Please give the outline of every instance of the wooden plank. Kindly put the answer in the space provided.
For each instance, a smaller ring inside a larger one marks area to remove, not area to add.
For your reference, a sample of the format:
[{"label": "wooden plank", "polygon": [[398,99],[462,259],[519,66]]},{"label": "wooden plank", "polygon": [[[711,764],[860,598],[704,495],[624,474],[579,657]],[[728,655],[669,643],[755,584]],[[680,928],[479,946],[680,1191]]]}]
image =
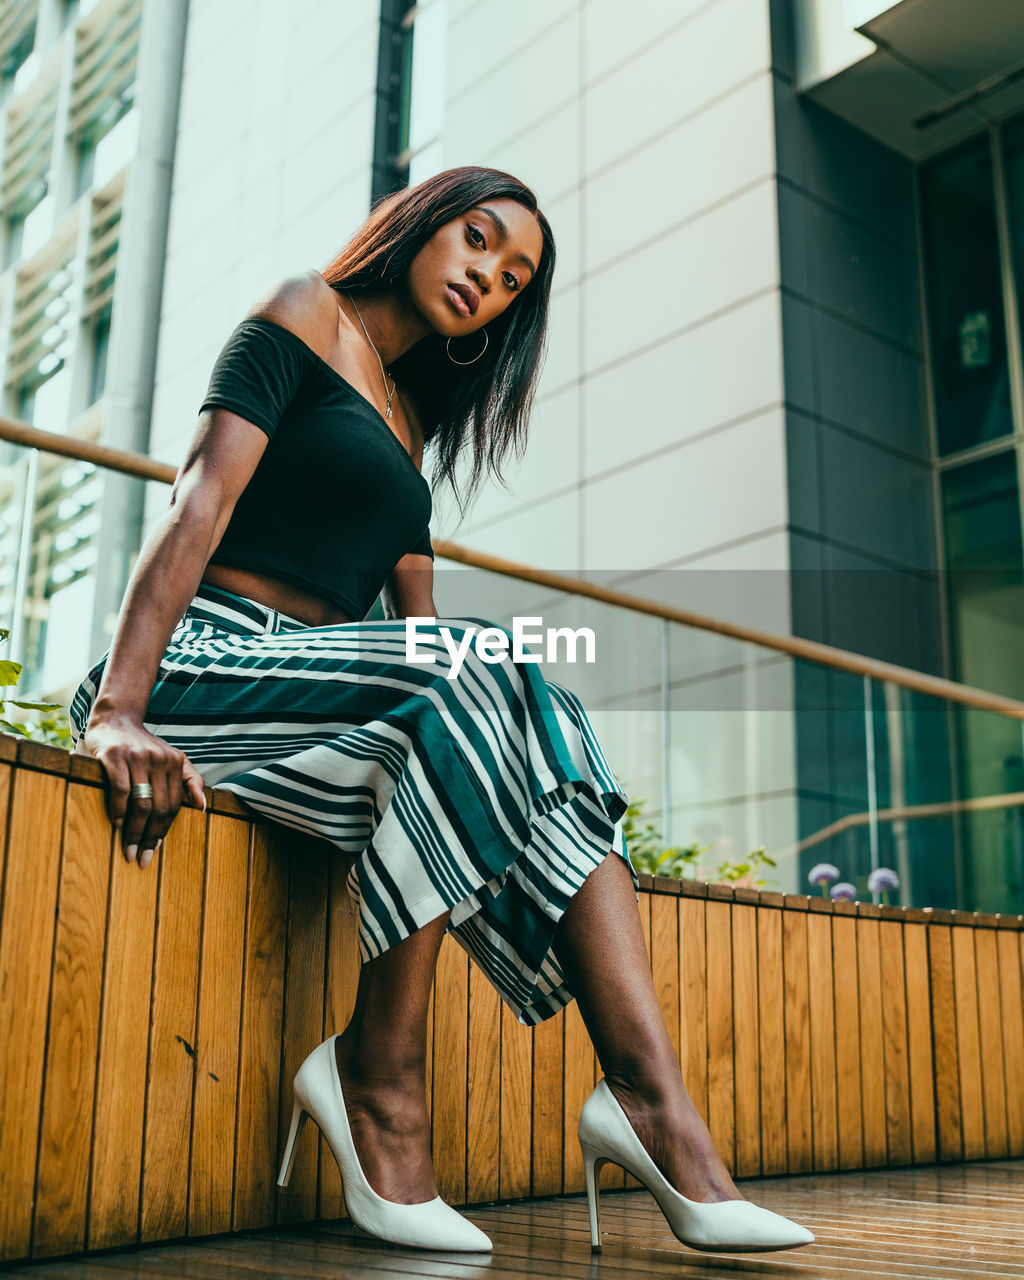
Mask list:
[{"label": "wooden plank", "polygon": [[[346,881],[353,859],[336,850],[329,854],[328,917],[326,944],[327,961],[323,1039],[345,1030],[352,1016],[356,1000],[360,971],[358,928],[358,905],[348,892]],[[318,1216],[324,1220],[346,1215],[340,1170],[325,1138],[318,1134],[319,1150]],[[431,1022],[428,1016],[427,1071],[430,1063],[429,1035]]]},{"label": "wooden plank", "polygon": [[732,939],[734,1068],[735,1074],[735,1177],[759,1176],[761,1172],[761,1134],[758,997],[757,908],[746,903],[730,904]]},{"label": "wooden plank", "polygon": [[863,1133],[863,1167],[883,1166],[888,1162],[884,1088],[880,1087],[884,1077],[885,1066],[882,1015],[882,992],[878,918],[858,917],[858,973],[860,1021]]},{"label": "wooden plank", "polygon": [[912,1161],[912,1151],[907,1033],[907,992],[904,969],[903,923],[893,920],[880,920],[879,925],[879,945],[881,984],[885,997],[882,1003],[883,1037],[885,1066],[884,1091],[888,1153],[888,1164],[905,1165]]},{"label": "wooden plank", "polygon": [[271,1222],[275,1216],[280,1087],[286,933],[286,913],[289,885],[289,869],[286,833],[265,823],[254,823],[250,842],[241,1020],[237,1135],[235,1146],[235,1178],[231,1224],[235,1231]]},{"label": "wooden plank", "polygon": [[188,1212],[188,1235],[201,1235],[231,1229],[237,1109],[237,1083],[250,832],[251,823],[211,812],[208,819],[198,1006]]},{"label": "wooden plank", "polygon": [[927,926],[919,923],[909,923],[904,926],[904,958],[907,999],[908,1066],[911,1110],[911,1134],[914,1163],[932,1163],[936,1161],[935,1097],[934,1087],[931,1026],[932,1020],[931,994],[928,969]]},{"label": "wooden plank", "polygon": [[651,946],[652,971],[660,1009],[676,1058],[680,1060],[680,974],[678,924],[678,896],[658,893],[650,895]]},{"label": "wooden plank", "polygon": [[784,991],[781,910],[762,909],[756,912],[758,964],[758,1005],[760,1078],[761,1154],[763,1174],[784,1174],[787,1168],[786,1131],[785,1121],[786,1106]]},{"label": "wooden plank", "polygon": [[680,962],[680,1064],[686,1087],[698,1111],[707,1124],[708,1117],[707,990],[705,917],[706,899],[682,896],[677,901]]},{"label": "wooden plank", "polygon": [[49,1006],[66,779],[59,776],[17,768],[12,779],[2,915],[0,919],[0,1040],[8,1057],[0,1084],[0,1259],[29,1256],[43,1082],[47,1011]]},{"label": "wooden plank", "polygon": [[564,1024],[563,1149],[563,1194],[577,1193],[585,1191],[585,1177],[581,1150],[578,1135],[579,1118],[583,1105],[595,1086],[593,1047],[577,1003],[574,999],[566,1008],[563,1015]]},{"label": "wooden plank", "polygon": [[466,1200],[467,1089],[469,956],[450,933],[446,933],[441,944],[436,969],[433,1048],[434,1059],[433,1080],[432,1153],[438,1188],[442,1197],[452,1204],[464,1204]]},{"label": "wooden plank", "polygon": [[106,944],[88,1220],[87,1245],[91,1250],[130,1243],[139,1239],[142,1155],[153,964],[155,919],[159,872],[153,863],[144,870],[124,859],[119,832],[112,841],[109,909]]},{"label": "wooden plank", "polygon": [[[4,820],[0,824],[0,891],[4,882],[8,841],[8,820],[14,773],[14,766],[7,762],[7,755],[16,744],[9,743],[10,735],[0,731],[0,816]],[[103,793],[99,791],[101,798]]]},{"label": "wooden plank", "polygon": [[999,967],[996,947],[995,928],[975,927],[974,932],[977,979],[981,1066],[980,1073],[984,1110],[985,1150],[987,1159],[996,1159],[1009,1154],[1007,1123],[1007,1098],[1005,1090],[1004,1052],[1000,999],[992,998],[999,989]]},{"label": "wooden plank", "polygon": [[809,911],[807,921],[807,943],[808,973],[814,976],[809,986],[810,1044],[810,1058],[812,1093],[812,1122],[814,1167],[816,1171],[834,1169],[838,1166],[836,1107],[834,984],[832,957],[831,913]]},{"label": "wooden plank", "polygon": [[837,1130],[838,1168],[855,1170],[863,1165],[860,1010],[857,957],[857,931],[861,922],[857,917],[835,914],[832,918],[832,943],[834,962],[834,978],[836,1073],[840,1086],[837,1092]]},{"label": "wooden plank", "polygon": [[[966,1177],[963,1169],[937,1169],[904,1178],[882,1169],[857,1178],[857,1194],[828,1175],[788,1180],[787,1186],[744,1186],[750,1198],[799,1221],[809,1220],[821,1239],[827,1228],[828,1242],[804,1251],[801,1263],[702,1255],[674,1242],[650,1196],[629,1194],[601,1197],[605,1243],[600,1262],[590,1262],[586,1208],[583,1198],[487,1206],[470,1215],[496,1241],[493,1258],[461,1264],[435,1254],[417,1254],[367,1242],[348,1227],[333,1224],[211,1239],[104,1255],[87,1262],[38,1264],[17,1273],[46,1280],[75,1276],[81,1280],[188,1275],[195,1280],[257,1280],[292,1277],[296,1280],[398,1280],[415,1275],[436,1278],[485,1274],[497,1280],[534,1276],[557,1280],[731,1280],[740,1275],[790,1274],[841,1280],[876,1278],[935,1280],[1020,1277],[1022,1267],[1007,1244],[1018,1223],[993,1231],[993,1203],[1002,1205],[1007,1219],[1016,1208],[1019,1174],[999,1164]],[[990,1202],[979,1206],[979,1193]]]},{"label": "wooden plank", "polygon": [[[278,1158],[283,1152],[293,1109],[293,1078],[303,1060],[322,1042],[324,1015],[329,844],[320,838],[291,830],[288,834],[289,887],[284,988],[284,1016],[278,1121]],[[320,1143],[312,1139],[318,1128],[313,1122],[302,1135],[287,1188],[276,1188],[278,1224],[314,1220],[316,1213]]]},{"label": "wooden plank", "polygon": [[1007,1108],[1007,1154],[1012,1157],[1024,1156],[1024,994],[1022,990],[1022,961],[1024,957],[1024,933],[999,928],[996,933],[1002,1018],[1003,1046]]},{"label": "wooden plank", "polygon": [[58,746],[15,735],[16,759],[18,767],[55,774],[66,780],[69,774],[70,753]]},{"label": "wooden plank", "polygon": [[470,1204],[497,1199],[499,1194],[501,1042],[500,1029],[501,997],[481,967],[469,959],[469,1020],[467,1098],[467,1166],[466,1199]]},{"label": "wooden plank", "polygon": [[984,1158],[985,1152],[985,1121],[981,1079],[981,1062],[976,961],[974,944],[976,930],[973,925],[955,925],[952,929],[953,982],[956,1007],[957,1053],[959,1067],[961,1124],[963,1140],[963,1158],[967,1160]]},{"label": "wooden plank", "polygon": [[717,1151],[732,1175],[736,1172],[733,1049],[734,1023],[732,992],[733,973],[731,931],[731,904],[727,901],[709,899],[706,904],[707,955],[706,961],[707,999],[708,1106],[709,1110],[708,1128]]},{"label": "wooden plank", "polygon": [[501,1055],[502,1067],[500,1109],[500,1140],[499,1181],[501,1199],[530,1195],[531,1156],[531,1124],[533,1035],[530,1027],[520,1023],[509,1006],[503,1002],[501,1012]]},{"label": "wooden plank", "polygon": [[532,1125],[531,1158],[531,1195],[554,1195],[561,1190],[563,1175],[563,1157],[562,1152],[564,1119],[563,1083],[564,1061],[564,1016],[560,1013],[534,1026],[533,1030]]},{"label": "wooden plank", "polygon": [[811,1172],[813,1163],[811,1108],[811,1091],[808,1010],[807,912],[795,909],[783,909],[783,948],[785,999],[786,1127],[789,1172]]},{"label": "wooden plank", "polygon": [[959,1066],[957,1049],[956,1002],[954,994],[951,925],[928,925],[928,949],[931,992],[935,1095],[937,1124],[937,1161],[960,1161],[963,1157],[960,1100]]},{"label": "wooden plank", "polygon": [[[34,1258],[79,1251],[85,1248],[88,1175],[91,1152],[112,830],[101,790],[75,784],[68,788],[63,828],[53,979],[51,990],[32,1248]],[[15,1047],[8,1040],[7,1069],[11,1068]],[[6,790],[10,769],[0,770]]]},{"label": "wooden plank", "polygon": [[[652,969],[653,978],[653,943],[651,913],[652,894],[642,889],[638,897],[637,908],[644,940],[648,964]],[[641,1186],[640,1181],[627,1171],[623,1171],[621,1185],[625,1188],[636,1188]]]},{"label": "wooden plank", "polygon": [[207,814],[183,805],[150,867],[159,873],[150,1029],[150,1053],[146,1087],[146,1120],[143,1148],[140,1237],[143,1242],[186,1235],[197,1028],[199,969]]}]

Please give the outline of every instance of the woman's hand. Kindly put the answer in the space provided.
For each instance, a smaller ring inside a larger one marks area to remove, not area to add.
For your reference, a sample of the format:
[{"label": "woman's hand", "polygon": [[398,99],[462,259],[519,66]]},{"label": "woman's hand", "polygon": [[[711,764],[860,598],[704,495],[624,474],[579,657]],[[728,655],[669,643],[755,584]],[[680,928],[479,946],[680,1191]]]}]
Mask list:
[{"label": "woman's hand", "polygon": [[[134,718],[110,716],[89,725],[81,738],[85,751],[102,764],[109,782],[108,813],[115,828],[122,827],[122,851],[129,862],[137,857],[140,868],[146,868],[183,803],[206,810],[203,778],[184,753],[149,732]],[[152,784],[152,797],[130,796],[130,788],[139,782]]]}]

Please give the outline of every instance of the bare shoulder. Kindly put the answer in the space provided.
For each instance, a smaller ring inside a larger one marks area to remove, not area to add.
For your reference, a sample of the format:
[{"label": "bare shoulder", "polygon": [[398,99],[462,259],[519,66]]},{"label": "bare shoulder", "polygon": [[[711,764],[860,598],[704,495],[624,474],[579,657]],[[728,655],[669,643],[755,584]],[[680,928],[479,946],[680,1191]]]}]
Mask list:
[{"label": "bare shoulder", "polygon": [[311,268],[306,271],[282,278],[260,297],[249,312],[249,317],[268,319],[289,329],[312,348],[322,354],[332,350],[337,336],[339,309],[335,292],[319,272]]}]

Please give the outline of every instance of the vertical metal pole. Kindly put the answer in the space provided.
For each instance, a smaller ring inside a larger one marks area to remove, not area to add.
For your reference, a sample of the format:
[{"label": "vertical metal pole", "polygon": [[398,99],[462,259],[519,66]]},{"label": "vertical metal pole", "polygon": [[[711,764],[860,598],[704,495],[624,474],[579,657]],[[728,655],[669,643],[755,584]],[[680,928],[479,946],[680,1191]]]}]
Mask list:
[{"label": "vertical metal pole", "polygon": [[874,740],[874,726],[871,677],[863,676],[865,718],[866,761],[869,811],[869,834],[871,869],[877,868],[879,864],[876,771]]},{"label": "vertical metal pole", "polygon": [[[905,745],[900,711],[904,690],[890,681],[885,681],[882,686],[885,699],[887,738],[889,749],[889,775],[891,804],[898,809],[906,805],[906,780],[908,768],[905,756]],[[896,866],[900,879],[900,903],[905,906],[913,904],[912,867],[908,834],[908,823],[906,819],[897,819],[891,824],[896,848]],[[913,696],[909,691],[905,691],[908,698]]]},{"label": "vertical metal pole", "polygon": [[[1001,129],[994,126],[989,132],[993,170],[994,193],[1007,354],[1007,363],[1013,431],[1017,440],[1018,492],[1024,494],[1024,457],[1019,443],[1024,427],[1024,347],[1021,335],[1011,218],[1007,188]],[[1020,503],[1021,518],[1024,523],[1024,503]]]},{"label": "vertical metal pole", "polygon": [[[12,660],[24,665],[26,661],[25,620],[29,576],[33,546],[33,533],[36,503],[36,492],[38,481],[39,451],[33,448],[28,450],[24,472],[24,484],[18,564],[16,573],[9,654]],[[20,692],[24,694],[26,686],[19,686]]]},{"label": "vertical metal pole", "polygon": [[672,809],[670,752],[671,748],[670,701],[670,628],[673,624],[667,619],[662,619],[661,628],[661,654],[660,671],[662,726],[662,835],[666,847],[672,846]]}]

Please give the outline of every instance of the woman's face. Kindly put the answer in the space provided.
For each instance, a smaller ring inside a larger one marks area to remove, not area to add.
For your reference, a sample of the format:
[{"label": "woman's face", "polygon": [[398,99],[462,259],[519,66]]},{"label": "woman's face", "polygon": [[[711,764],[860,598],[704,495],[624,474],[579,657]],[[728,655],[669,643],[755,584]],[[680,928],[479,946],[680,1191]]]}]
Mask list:
[{"label": "woman's face", "polygon": [[465,335],[481,328],[507,308],[530,283],[540,262],[544,238],[535,216],[516,200],[489,199],[439,228],[413,259],[407,276],[410,297],[435,332],[450,336]]}]

